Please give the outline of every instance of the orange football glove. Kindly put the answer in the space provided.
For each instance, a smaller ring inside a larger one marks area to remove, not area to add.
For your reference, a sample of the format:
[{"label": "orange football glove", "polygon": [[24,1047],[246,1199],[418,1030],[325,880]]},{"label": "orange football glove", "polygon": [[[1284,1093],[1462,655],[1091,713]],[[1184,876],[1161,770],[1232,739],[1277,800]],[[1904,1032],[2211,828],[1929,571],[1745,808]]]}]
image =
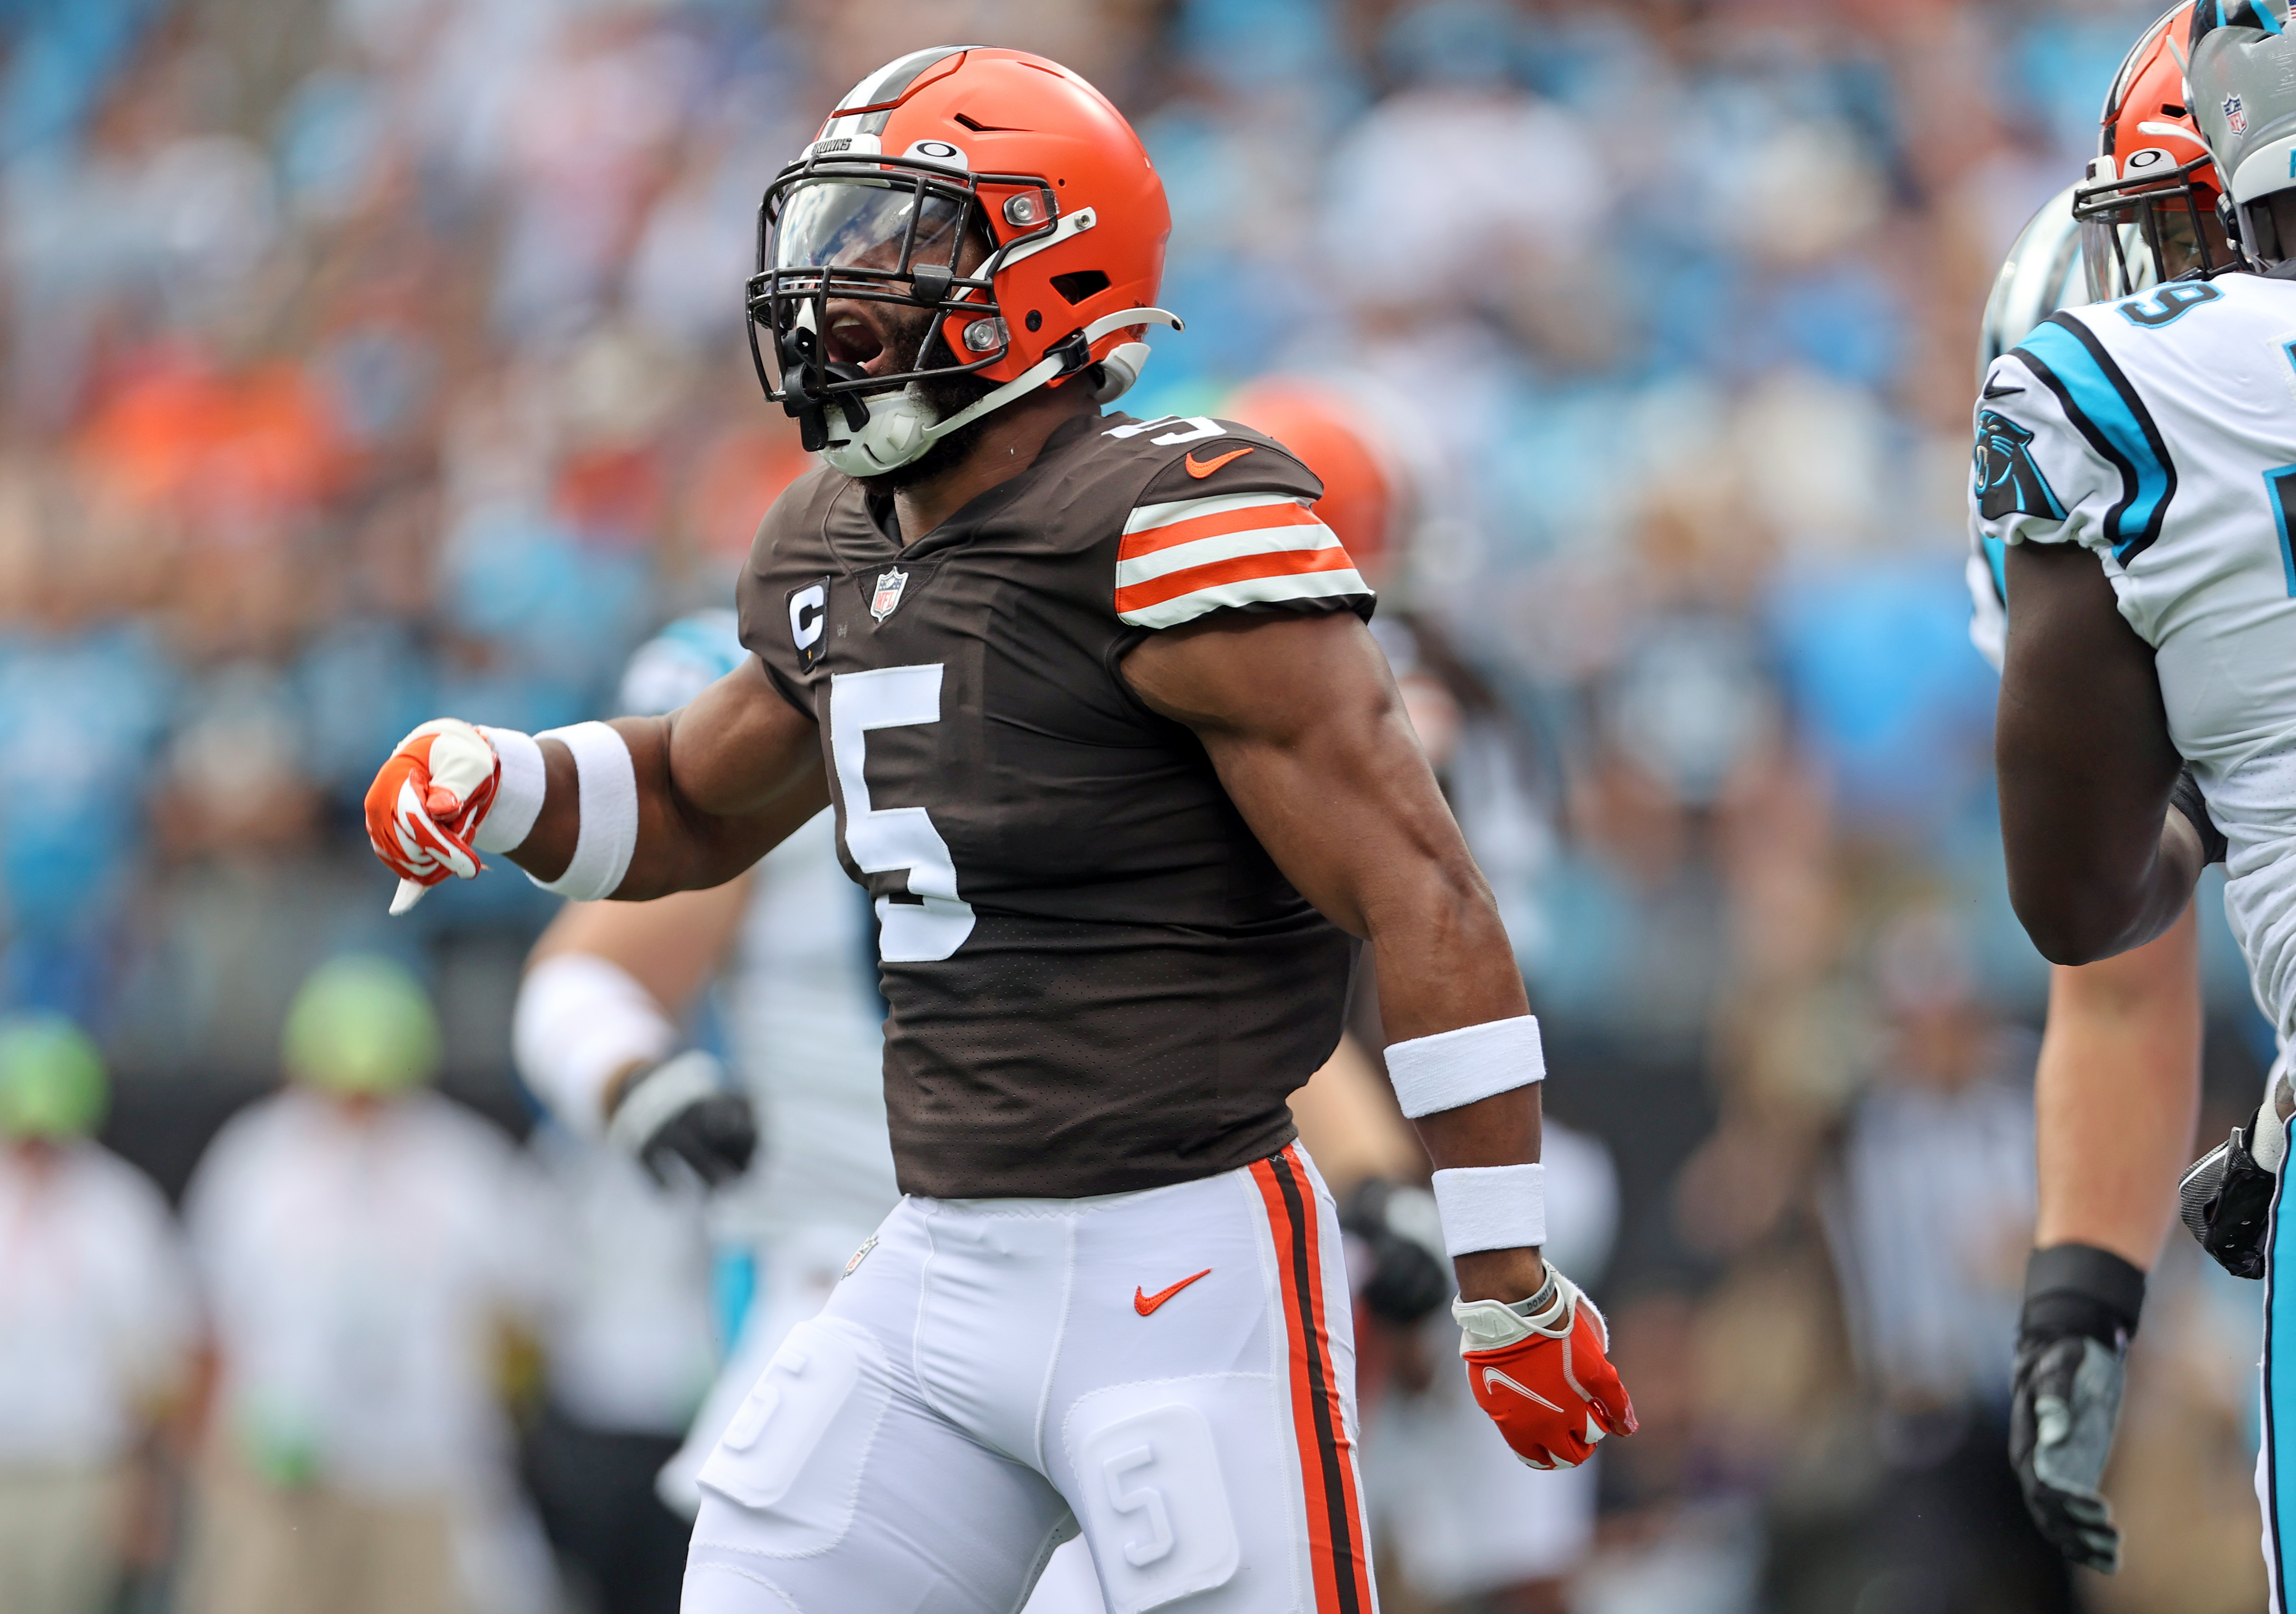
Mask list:
[{"label": "orange football glove", "polygon": [[411,908],[424,890],[451,876],[472,879],[483,868],[470,842],[495,802],[502,767],[494,747],[476,728],[449,718],[423,723],[400,742],[378,773],[364,799],[366,825],[374,854],[402,878],[391,911],[398,915]]},{"label": "orange football glove", "polygon": [[1473,1396],[1521,1462],[1535,1469],[1574,1468],[1591,1455],[1595,1445],[1611,1434],[1632,1434],[1637,1426],[1630,1401],[1607,1355],[1607,1327],[1599,1312],[1568,1279],[1548,1264],[1549,1282],[1523,1312],[1497,1300],[1454,1301],[1453,1313],[1464,1330],[1461,1349]]}]

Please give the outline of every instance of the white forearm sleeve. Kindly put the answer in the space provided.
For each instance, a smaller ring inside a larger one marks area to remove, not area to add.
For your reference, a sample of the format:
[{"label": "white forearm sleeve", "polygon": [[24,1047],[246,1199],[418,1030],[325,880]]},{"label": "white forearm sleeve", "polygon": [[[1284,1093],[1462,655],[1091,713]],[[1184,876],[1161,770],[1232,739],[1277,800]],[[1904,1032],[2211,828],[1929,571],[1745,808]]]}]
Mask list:
[{"label": "white forearm sleeve", "polygon": [[1543,1246],[1546,1237],[1542,1165],[1534,1163],[1503,1166],[1450,1168],[1433,1172],[1431,1184],[1442,1223],[1447,1253],[1454,1257],[1478,1251]]},{"label": "white forearm sleeve", "polygon": [[669,1053],[678,1040],[677,1030],[652,995],[621,967],[595,955],[570,951],[547,958],[528,972],[518,993],[513,1023],[514,1056],[521,1076],[560,1122],[586,1137],[599,1137],[605,1129],[604,1091],[612,1075],[632,1065],[659,1061]]},{"label": "white forearm sleeve", "polygon": [[1405,1116],[1414,1118],[1459,1107],[1543,1080],[1546,1073],[1537,1017],[1528,1015],[1477,1025],[1390,1044],[1384,1053],[1390,1079]]},{"label": "white forearm sleeve", "polygon": [[570,747],[578,770],[579,821],[577,845],[567,869],[555,881],[533,880],[544,890],[578,901],[600,900],[611,894],[622,883],[635,849],[638,812],[633,762],[627,745],[619,733],[605,723],[593,721],[546,731],[535,739],[556,738]]}]

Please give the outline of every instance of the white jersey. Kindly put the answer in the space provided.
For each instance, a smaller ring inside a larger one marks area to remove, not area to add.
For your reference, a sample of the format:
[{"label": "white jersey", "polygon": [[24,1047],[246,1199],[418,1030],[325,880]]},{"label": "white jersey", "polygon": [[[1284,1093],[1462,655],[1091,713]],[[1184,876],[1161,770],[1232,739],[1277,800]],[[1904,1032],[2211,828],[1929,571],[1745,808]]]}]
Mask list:
[{"label": "white jersey", "polygon": [[[833,814],[826,809],[761,860],[752,875],[752,896],[720,988],[733,1067],[759,1110],[763,1144],[758,1166],[741,1188],[721,1197],[722,1232],[771,1239],[810,1225],[850,1230],[857,1243],[898,1201],[882,1091],[882,1003],[877,982],[874,921],[867,896],[847,877],[835,854]],[[734,612],[698,612],[672,623],[635,655],[622,688],[623,710],[659,713],[683,704],[745,659]]]},{"label": "white jersey", "polygon": [[397,1496],[483,1492],[507,1476],[512,1440],[492,1379],[498,1327],[505,1319],[537,1324],[557,1297],[561,1248],[540,1185],[514,1146],[490,1124],[430,1091],[411,1091],[363,1110],[297,1086],[249,1106],[225,1125],[201,1159],[186,1196],[186,1223],[222,1363],[222,1426],[237,1433],[259,1471],[322,1478],[356,1495]]},{"label": "white jersey", "polygon": [[2193,769],[2212,819],[2228,838],[2226,912],[2249,962],[2257,999],[2285,1039],[2296,1033],[2296,554],[2290,546],[2296,506],[2296,283],[2235,273],[2205,282],[2177,281],[2128,299],[2056,312],[1990,366],[1978,406],[1972,517],[1981,542],[2078,542],[2099,555],[2127,621],[2153,650],[2173,744]]},{"label": "white jersey", "polygon": [[186,1379],[197,1317],[188,1259],[160,1192],[135,1167],[93,1142],[75,1140],[62,1145],[38,1165],[19,1149],[0,1145],[0,1473],[101,1469],[124,1454],[138,1437],[141,1421]]}]

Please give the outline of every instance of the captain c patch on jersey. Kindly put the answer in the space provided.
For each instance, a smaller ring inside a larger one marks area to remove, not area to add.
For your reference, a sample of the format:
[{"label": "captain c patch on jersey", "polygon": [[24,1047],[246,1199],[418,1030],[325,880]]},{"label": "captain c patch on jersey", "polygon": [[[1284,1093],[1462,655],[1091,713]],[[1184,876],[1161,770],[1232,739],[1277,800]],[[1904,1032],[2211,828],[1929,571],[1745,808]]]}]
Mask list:
[{"label": "captain c patch on jersey", "polygon": [[2062,519],[2066,514],[2029,451],[2034,433],[1993,410],[1980,412],[1973,457],[1974,473],[1980,512],[1988,522],[2013,514]]},{"label": "captain c patch on jersey", "polygon": [[829,592],[834,578],[825,575],[790,591],[786,597],[787,614],[792,639],[801,670],[810,671],[825,652],[824,636]]}]

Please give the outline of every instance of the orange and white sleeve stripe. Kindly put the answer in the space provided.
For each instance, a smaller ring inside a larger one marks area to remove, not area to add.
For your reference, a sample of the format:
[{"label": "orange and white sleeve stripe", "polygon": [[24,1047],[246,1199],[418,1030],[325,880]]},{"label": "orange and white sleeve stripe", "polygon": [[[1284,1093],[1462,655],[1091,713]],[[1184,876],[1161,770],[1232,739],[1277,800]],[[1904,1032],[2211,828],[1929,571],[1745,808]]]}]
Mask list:
[{"label": "orange and white sleeve stripe", "polygon": [[1237,494],[1138,506],[1127,522],[1116,568],[1115,607],[1121,622],[1156,630],[1172,627],[1222,607],[1372,594],[1336,537],[1297,496],[1277,492]]}]

